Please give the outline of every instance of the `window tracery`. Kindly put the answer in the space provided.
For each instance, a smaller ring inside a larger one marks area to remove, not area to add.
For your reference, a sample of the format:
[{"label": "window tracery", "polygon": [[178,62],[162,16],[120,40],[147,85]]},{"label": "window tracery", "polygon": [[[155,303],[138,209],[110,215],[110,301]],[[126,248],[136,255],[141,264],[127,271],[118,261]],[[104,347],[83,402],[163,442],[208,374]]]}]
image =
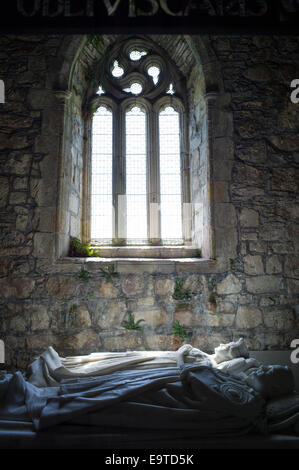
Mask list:
[{"label": "window tracery", "polygon": [[[178,71],[168,58],[155,45],[144,39],[134,38],[115,44],[104,57],[97,70],[98,83],[96,92],[89,101],[90,108],[97,110],[93,117],[92,132],[91,165],[92,181],[90,193],[91,209],[91,240],[98,243],[120,245],[125,244],[142,245],[184,244],[190,241],[190,230],[185,219],[184,205],[190,202],[187,143],[186,136],[186,113],[184,103],[184,83]],[[110,130],[105,137],[102,132],[96,133],[99,127],[103,129],[108,126]],[[104,150],[108,138],[111,151]],[[108,184],[109,190],[104,189]]]}]

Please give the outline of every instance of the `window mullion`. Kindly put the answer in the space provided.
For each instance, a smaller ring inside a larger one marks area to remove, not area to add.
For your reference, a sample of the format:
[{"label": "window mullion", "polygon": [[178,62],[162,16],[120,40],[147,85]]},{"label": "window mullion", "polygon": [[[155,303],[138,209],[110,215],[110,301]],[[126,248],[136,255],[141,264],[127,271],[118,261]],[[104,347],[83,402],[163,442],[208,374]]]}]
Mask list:
[{"label": "window mullion", "polygon": [[160,208],[160,186],[159,163],[159,137],[158,116],[155,111],[151,110],[149,113],[148,140],[149,157],[148,162],[148,204],[149,208],[148,213],[148,223],[149,243],[156,245],[161,243],[161,231]]},{"label": "window mullion", "polygon": [[126,170],[125,165],[125,148],[124,115],[123,110],[118,108],[114,116],[114,135],[118,137],[114,139],[113,178],[113,194],[114,216],[114,228],[113,233],[114,239],[114,243],[119,244],[124,244],[126,237],[126,220],[125,175]]},{"label": "window mullion", "polygon": [[190,166],[189,155],[187,147],[187,141],[186,137],[187,133],[185,113],[181,112],[180,115],[180,142],[181,164],[181,173],[182,195],[182,223],[184,244],[191,243],[191,223],[192,215],[190,193]]}]

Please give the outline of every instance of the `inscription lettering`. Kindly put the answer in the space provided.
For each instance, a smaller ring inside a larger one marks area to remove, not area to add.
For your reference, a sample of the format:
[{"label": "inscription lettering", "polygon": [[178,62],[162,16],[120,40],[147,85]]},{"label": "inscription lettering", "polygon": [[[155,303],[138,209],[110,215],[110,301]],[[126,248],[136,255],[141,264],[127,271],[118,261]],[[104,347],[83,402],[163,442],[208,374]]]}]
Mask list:
[{"label": "inscription lettering", "polygon": [[[4,30],[23,26],[27,29],[38,30],[48,26],[52,29],[56,28],[55,20],[57,19],[57,30],[64,30],[63,17],[68,29],[73,26],[85,32],[101,33],[101,30],[108,30],[120,32],[128,26],[130,30],[135,29],[143,32],[144,24],[147,26],[152,25],[154,30],[163,30],[173,32],[176,24],[179,31],[192,34],[201,30],[206,33],[210,28],[213,33],[218,27],[225,32],[237,30],[241,32],[251,28],[258,34],[293,32],[298,36],[299,10],[299,0],[235,0],[103,0],[11,0],[13,11],[7,14],[4,7],[5,2],[0,3],[0,24]],[[144,18],[153,18],[152,24]],[[26,16],[29,21],[22,21]]]},{"label": "inscription lettering", "polygon": [[[180,7],[178,6],[174,9],[172,2],[167,0],[87,0],[74,7],[74,2],[70,0],[17,0],[17,11],[24,16],[31,17],[40,13],[45,17],[54,17],[61,15],[68,17],[76,17],[78,16],[95,17],[95,7],[104,6],[108,16],[113,16],[120,10],[119,7],[126,1],[127,5],[128,17],[145,16],[154,16],[162,12],[170,16],[178,17],[191,15],[194,13],[211,16],[240,16],[238,17],[263,16],[268,12],[269,4],[267,0],[235,0],[231,1],[225,0],[216,0],[218,1],[204,0],[201,2],[195,2],[192,0],[181,0]],[[281,8],[286,12],[290,12],[299,11],[299,4],[294,0],[281,0]]]}]

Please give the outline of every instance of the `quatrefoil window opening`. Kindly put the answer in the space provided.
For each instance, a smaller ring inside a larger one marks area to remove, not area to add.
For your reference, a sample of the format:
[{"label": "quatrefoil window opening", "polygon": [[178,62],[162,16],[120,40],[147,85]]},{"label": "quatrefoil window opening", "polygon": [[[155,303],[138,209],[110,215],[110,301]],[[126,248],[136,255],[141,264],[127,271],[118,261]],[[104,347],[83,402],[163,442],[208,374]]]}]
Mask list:
[{"label": "quatrefoil window opening", "polygon": [[129,57],[132,61],[136,62],[142,59],[142,57],[147,55],[147,53],[146,51],[142,51],[135,49],[137,50],[133,50],[129,53]]},{"label": "quatrefoil window opening", "polygon": [[110,52],[110,58],[108,68],[102,68],[103,72],[101,80],[102,90],[98,90],[97,94],[101,96],[106,89],[109,88],[109,94],[114,96],[118,99],[123,99],[127,95],[152,99],[157,99],[158,96],[168,95],[172,96],[177,90],[175,90],[173,84],[176,79],[173,75],[171,66],[165,60],[154,48],[146,48],[141,41],[130,41],[130,44],[122,44]]},{"label": "quatrefoil window opening", "polygon": [[113,64],[113,68],[111,74],[112,72],[113,77],[118,78],[122,77],[124,74],[124,68],[120,66],[117,60],[115,60]]},{"label": "quatrefoil window opening", "polygon": [[128,93],[131,93],[136,96],[141,94],[143,89],[142,85],[140,83],[136,82],[133,83],[129,86],[131,87],[125,88],[122,90],[126,92]]},{"label": "quatrefoil window opening", "polygon": [[147,70],[148,75],[153,78],[153,82],[156,86],[159,80],[160,70],[160,68],[158,66],[154,65],[151,65]]}]

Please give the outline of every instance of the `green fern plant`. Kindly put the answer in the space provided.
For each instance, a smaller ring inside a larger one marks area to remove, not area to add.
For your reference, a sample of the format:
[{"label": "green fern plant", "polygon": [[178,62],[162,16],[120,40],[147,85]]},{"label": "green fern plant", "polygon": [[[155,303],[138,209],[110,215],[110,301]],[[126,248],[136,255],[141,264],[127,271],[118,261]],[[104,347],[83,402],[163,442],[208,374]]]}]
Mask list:
[{"label": "green fern plant", "polygon": [[78,279],[80,279],[82,281],[87,282],[89,281],[91,277],[88,271],[87,271],[82,268],[78,275]]},{"label": "green fern plant", "polygon": [[175,281],[175,285],[173,295],[173,299],[183,301],[190,300],[192,296],[191,290],[187,288],[184,288],[184,281],[180,279],[176,279]]},{"label": "green fern plant", "polygon": [[129,314],[128,317],[128,321],[123,322],[123,324],[122,326],[126,329],[130,330],[141,331],[140,323],[145,321],[144,319],[140,319],[136,322],[133,314]]},{"label": "green fern plant", "polygon": [[170,333],[176,337],[178,337],[182,340],[184,340],[189,337],[186,326],[185,325],[181,325],[178,320],[172,325],[172,327],[173,333]]},{"label": "green fern plant", "polygon": [[110,282],[115,278],[119,278],[120,277],[119,273],[116,272],[114,266],[107,266],[103,268],[100,268],[100,270],[103,274],[106,280]]}]

